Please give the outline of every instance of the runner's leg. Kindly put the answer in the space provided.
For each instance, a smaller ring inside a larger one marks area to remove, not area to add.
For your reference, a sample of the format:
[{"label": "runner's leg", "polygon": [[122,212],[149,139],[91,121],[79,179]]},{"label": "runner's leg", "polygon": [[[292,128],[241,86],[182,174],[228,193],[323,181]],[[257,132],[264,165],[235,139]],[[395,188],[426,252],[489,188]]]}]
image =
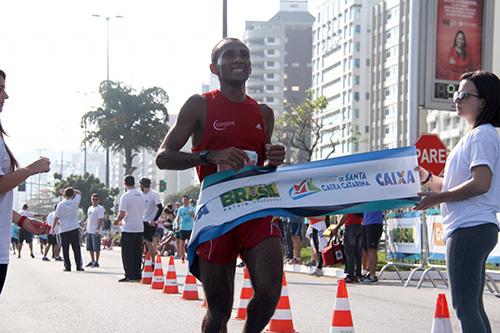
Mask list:
[{"label": "runner's leg", "polygon": [[264,240],[252,249],[241,251],[241,256],[248,268],[254,292],[254,296],[248,305],[247,309],[248,317],[243,332],[248,333],[261,332],[272,317],[279,300],[281,294],[282,278],[283,277],[282,246],[280,239],[275,237]]},{"label": "runner's leg", "polygon": [[210,264],[204,259],[200,257],[199,260],[201,279],[207,303],[207,311],[202,324],[202,333],[223,333],[227,332],[227,322],[230,318],[233,301],[235,267],[236,261],[228,265],[216,264]]}]

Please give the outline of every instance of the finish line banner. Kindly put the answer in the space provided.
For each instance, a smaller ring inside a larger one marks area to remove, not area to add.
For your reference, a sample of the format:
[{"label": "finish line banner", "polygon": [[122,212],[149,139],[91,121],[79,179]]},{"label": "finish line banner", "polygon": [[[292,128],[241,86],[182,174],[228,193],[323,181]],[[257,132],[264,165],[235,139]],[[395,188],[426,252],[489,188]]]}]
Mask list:
[{"label": "finish line banner", "polygon": [[268,216],[314,216],[394,209],[414,205],[418,200],[417,194],[420,190],[419,173],[414,171],[417,165],[416,150],[414,146],[366,153],[276,168],[246,167],[237,172],[229,170],[208,176],[203,181],[197,207],[194,226],[188,247],[188,256],[192,272],[196,277],[195,252],[198,245],[221,236],[241,224],[256,218]]}]

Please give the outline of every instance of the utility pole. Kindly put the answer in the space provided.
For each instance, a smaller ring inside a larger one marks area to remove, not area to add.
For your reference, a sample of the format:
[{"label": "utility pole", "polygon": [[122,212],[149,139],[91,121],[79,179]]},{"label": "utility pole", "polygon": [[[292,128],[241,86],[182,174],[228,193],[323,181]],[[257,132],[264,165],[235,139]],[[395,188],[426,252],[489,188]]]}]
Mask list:
[{"label": "utility pole", "polygon": [[[107,87],[109,92],[109,66],[110,68],[109,59],[109,23],[111,18],[122,18],[124,17],[119,15],[112,17],[108,16],[104,17],[98,14],[94,14],[93,17],[101,18],[101,17],[105,19],[106,23],[106,80],[108,87]],[[109,147],[106,147],[105,160],[105,165],[106,163],[105,170],[105,184],[108,189],[109,187],[109,178],[110,174],[109,170],[110,166],[110,162],[109,160],[110,158],[109,153],[110,155]]]},{"label": "utility pole", "polygon": [[227,0],[223,0],[223,28],[222,37],[225,38],[227,37]]}]

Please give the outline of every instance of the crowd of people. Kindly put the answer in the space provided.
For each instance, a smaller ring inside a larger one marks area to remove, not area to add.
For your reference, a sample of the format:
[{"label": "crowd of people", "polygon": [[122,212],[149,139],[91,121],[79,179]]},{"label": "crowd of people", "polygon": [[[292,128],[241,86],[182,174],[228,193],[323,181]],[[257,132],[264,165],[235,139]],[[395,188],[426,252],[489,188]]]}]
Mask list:
[{"label": "crowd of people", "polygon": [[[280,218],[280,227],[283,237],[285,262],[289,264],[304,264],[315,267],[310,274],[318,277],[323,275],[323,250],[333,242],[339,242],[343,244],[345,260],[346,283],[361,283],[375,284],[379,282],[376,273],[378,258],[377,253],[383,231],[384,214],[377,210],[376,212],[346,214],[339,216],[332,215],[328,216],[303,218],[297,217]],[[309,261],[305,262],[301,259],[301,250],[306,245],[310,246],[312,255]],[[303,241],[304,235],[307,239],[309,244]],[[307,227],[304,232],[303,226]]]},{"label": "crowd of people", "polygon": [[[116,219],[114,226],[108,218],[104,207],[100,205],[100,198],[98,193],[92,193],[90,197],[91,205],[88,209],[85,221],[78,221],[77,213],[81,198],[80,191],[72,188],[65,188],[63,195],[64,199],[48,214],[39,214],[31,212],[25,203],[19,214],[26,217],[42,219],[50,226],[48,234],[41,234],[36,236],[28,231],[18,227],[17,223],[11,222],[11,249],[13,254],[21,259],[22,247],[25,242],[29,247],[31,259],[36,257],[33,248],[34,239],[38,238],[43,261],[64,261],[64,271],[71,271],[70,246],[73,252],[76,271],[84,271],[81,247],[85,246],[90,258],[85,267],[92,268],[98,268],[102,248],[107,249],[112,249],[114,245],[120,245],[124,251],[123,258],[127,281],[139,280],[141,272],[135,272],[129,277],[128,270],[142,260],[146,253],[150,254],[153,261],[157,254],[162,255],[173,255],[184,263],[186,258],[186,248],[194,222],[195,200],[186,195],[181,197],[181,202],[169,203],[163,206],[158,193],[150,188],[151,184],[150,178],[141,178],[137,190],[133,184],[127,187],[124,197],[128,198],[132,194],[137,194],[136,206],[122,197],[120,210],[125,210],[124,217]],[[134,231],[131,227],[134,212],[137,220],[141,220],[143,231]],[[125,180],[130,183],[134,177],[128,176]],[[137,252],[130,252],[135,248]],[[135,208],[144,206],[138,210]]]}]

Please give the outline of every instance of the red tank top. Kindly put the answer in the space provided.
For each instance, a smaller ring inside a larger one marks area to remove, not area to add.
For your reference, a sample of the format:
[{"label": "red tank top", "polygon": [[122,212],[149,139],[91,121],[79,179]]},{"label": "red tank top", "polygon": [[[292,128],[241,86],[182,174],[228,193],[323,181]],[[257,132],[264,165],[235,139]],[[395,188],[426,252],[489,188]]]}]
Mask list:
[{"label": "red tank top", "polygon": [[[202,139],[200,144],[192,148],[192,152],[197,152],[207,150],[220,150],[231,147],[235,147],[244,150],[250,150],[256,152],[258,156],[257,165],[263,165],[265,158],[265,124],[258,103],[246,95],[245,102],[241,103],[231,101],[218,90],[214,90],[203,94],[207,104],[206,120],[203,133]],[[217,172],[217,165],[211,165],[201,166],[197,166],[197,171],[200,182],[207,176],[213,173]]]}]

